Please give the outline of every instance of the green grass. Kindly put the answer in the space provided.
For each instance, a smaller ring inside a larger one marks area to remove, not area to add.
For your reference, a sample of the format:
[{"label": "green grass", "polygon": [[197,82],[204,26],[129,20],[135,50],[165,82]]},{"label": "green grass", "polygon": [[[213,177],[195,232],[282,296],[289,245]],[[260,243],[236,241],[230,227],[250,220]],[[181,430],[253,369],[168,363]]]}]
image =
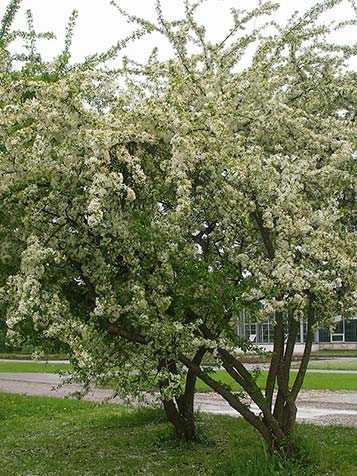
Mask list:
[{"label": "green grass", "polygon": [[[321,373],[317,373],[307,373],[304,380],[303,389],[310,390],[344,390],[357,391],[357,375],[353,374]],[[241,388],[224,370],[219,370],[214,373],[214,378],[225,384],[230,386],[234,390],[241,390]],[[257,380],[259,386],[264,388],[267,374],[267,371],[262,371]],[[197,390],[202,391],[209,391],[209,387],[200,380],[198,380],[196,387]],[[292,372],[290,380],[292,382],[296,374]]]},{"label": "green grass", "polygon": [[357,375],[353,374],[339,374],[330,372],[332,373],[307,373],[304,380],[303,389],[310,390],[336,390],[357,391]]},{"label": "green grass", "polygon": [[[357,376],[354,374],[339,374],[331,372],[327,374],[314,372],[306,375],[303,388],[307,390],[344,390],[357,391]],[[0,362],[0,372],[29,373],[57,373],[61,371],[66,371],[71,369],[70,365],[66,364],[55,364],[32,362]],[[214,373],[214,378],[230,386],[234,390],[241,390],[239,386],[224,370],[219,370]],[[196,386],[196,390],[201,391],[210,391],[209,387],[200,380],[198,380]],[[258,383],[262,388],[265,384],[266,376],[267,372],[262,371],[258,378]],[[292,373],[291,380],[294,378],[294,373]]]},{"label": "green grass", "polygon": [[70,365],[66,364],[49,363],[31,362],[0,362],[0,372],[29,373],[57,373],[61,371],[65,371],[70,369]]},{"label": "green grass", "polygon": [[[25,360],[32,359],[32,355],[31,353],[11,352],[0,352],[0,359],[8,359]],[[68,356],[64,354],[48,354],[43,357],[43,360],[64,360],[68,359]]]},{"label": "green grass", "polygon": [[[346,370],[357,371],[357,361],[350,361],[338,360],[340,361],[332,362],[326,362],[312,361],[310,362],[308,367],[309,369],[322,370]],[[297,368],[299,364],[293,363],[293,368]]]},{"label": "green grass", "polygon": [[325,357],[323,356],[330,357],[357,357],[357,350],[319,350],[321,351],[314,352],[312,353],[312,357],[316,356],[319,357]]},{"label": "green grass", "polygon": [[[228,418],[214,419],[210,416],[201,419],[201,430],[206,439],[205,444],[194,446],[177,445],[172,436],[171,427],[166,423],[161,410],[148,410],[134,411],[115,405],[96,405],[84,402],[0,394],[0,418],[2,441],[0,448],[1,476],[125,476],[140,475],[155,476],[224,475],[228,459],[240,448],[240,454],[250,456],[252,445],[259,444],[259,438],[252,432],[247,433],[243,444],[238,443],[242,429],[242,421],[232,427],[232,421]],[[231,438],[227,439],[227,430],[232,431]],[[215,435],[217,423],[220,427]]]},{"label": "green grass", "polygon": [[284,468],[279,460],[270,460],[266,453],[260,437],[243,420],[221,416],[199,415],[198,422],[202,443],[194,445],[178,445],[173,438],[171,428],[166,422],[160,410],[131,410],[115,405],[96,405],[91,403],[60,399],[0,394],[0,424],[1,428],[0,469],[1,476],[167,476],[345,476],[357,475],[357,445],[353,444],[357,438],[357,429],[331,427],[297,426],[296,437],[311,462],[310,466],[300,469],[295,463]]}]

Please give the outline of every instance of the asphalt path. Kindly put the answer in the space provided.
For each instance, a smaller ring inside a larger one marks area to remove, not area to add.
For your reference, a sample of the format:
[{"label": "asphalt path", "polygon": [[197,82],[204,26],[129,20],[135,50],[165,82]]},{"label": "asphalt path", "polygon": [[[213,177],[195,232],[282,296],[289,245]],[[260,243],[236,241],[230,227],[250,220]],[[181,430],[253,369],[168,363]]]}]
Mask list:
[{"label": "asphalt path", "polygon": [[[349,426],[357,426],[357,393],[342,391],[302,391],[297,402],[298,407],[297,420],[321,425],[334,424]],[[81,386],[77,384],[61,384],[61,377],[56,374],[26,373],[0,373],[0,392],[66,398],[81,390]],[[236,417],[240,415],[232,408],[218,394],[208,393],[197,393],[195,399],[195,409],[200,412],[229,415]],[[94,388],[83,399],[100,402],[125,403],[117,397],[113,399],[111,389]],[[259,409],[252,403],[250,408],[258,415]],[[133,405],[138,406],[140,402],[134,401]],[[149,403],[153,403],[152,398]]]}]

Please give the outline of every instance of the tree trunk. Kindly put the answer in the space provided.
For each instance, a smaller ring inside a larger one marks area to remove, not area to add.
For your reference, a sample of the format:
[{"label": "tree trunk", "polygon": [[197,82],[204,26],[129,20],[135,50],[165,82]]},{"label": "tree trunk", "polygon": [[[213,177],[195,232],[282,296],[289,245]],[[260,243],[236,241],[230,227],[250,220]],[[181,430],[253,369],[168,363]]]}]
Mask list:
[{"label": "tree trunk", "polygon": [[181,442],[196,442],[197,440],[195,424],[194,416],[193,412],[189,412],[183,413],[179,411],[178,406],[174,399],[168,400],[163,400],[163,404],[167,419],[174,427],[177,440]]},{"label": "tree trunk", "polygon": [[293,459],[299,457],[299,448],[295,444],[290,435],[286,435],[283,439],[274,439],[271,445],[267,446],[269,450],[272,455],[278,455],[285,461],[289,459]]},{"label": "tree trunk", "polygon": [[[174,426],[176,436],[178,441],[191,442],[197,442],[198,440],[196,430],[194,410],[194,399],[195,387],[197,376],[191,369],[188,369],[185,377],[185,384],[184,393],[171,399],[163,399],[163,404],[167,419]],[[163,360],[160,363],[159,368],[165,368],[170,372],[176,374],[177,372],[176,363]],[[200,365],[203,357],[206,351],[204,348],[200,348],[194,356],[192,360],[195,365]],[[158,383],[162,391],[167,383],[167,382],[163,381]]]},{"label": "tree trunk", "polygon": [[[312,348],[314,317],[313,296],[309,296],[309,302],[307,311],[307,337],[303,357],[292,386],[289,385],[290,370],[298,327],[298,323],[291,320],[286,343],[284,333],[284,322],[282,313],[276,316],[274,355],[268,374],[267,385],[264,393],[257,383],[251,373],[233,353],[224,348],[217,348],[223,366],[227,372],[242,388],[258,407],[260,412],[258,416],[246,403],[239,394],[235,393],[203,371],[200,365],[195,363],[184,355],[180,354],[179,359],[189,370],[225,399],[231,407],[238,411],[262,436],[272,454],[279,454],[283,459],[296,458],[300,453],[292,438],[292,430],[296,420],[297,411],[296,400],[304,379]],[[200,330],[205,338],[215,341],[217,337],[204,325],[200,325]],[[274,393],[276,386],[278,391],[274,402]]]}]

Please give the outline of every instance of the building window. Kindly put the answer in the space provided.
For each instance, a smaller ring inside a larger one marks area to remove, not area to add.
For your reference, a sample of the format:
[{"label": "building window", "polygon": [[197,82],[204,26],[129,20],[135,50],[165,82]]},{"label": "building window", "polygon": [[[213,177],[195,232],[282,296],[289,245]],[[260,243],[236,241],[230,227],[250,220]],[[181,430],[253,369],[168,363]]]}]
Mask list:
[{"label": "building window", "polygon": [[[237,326],[237,331],[239,336],[244,337],[257,344],[272,344],[274,339],[274,320],[269,320],[262,322],[255,321],[248,311],[243,310],[240,315],[239,322]],[[337,343],[350,342],[357,343],[357,318],[350,321],[337,321],[334,328],[331,333],[325,329],[320,329],[318,332],[318,342],[323,343]],[[307,323],[301,320],[298,332],[296,343],[302,343],[306,342],[307,327]],[[286,335],[288,331],[288,322],[286,322],[285,329]]]},{"label": "building window", "polygon": [[357,342],[357,319],[353,319],[353,320],[345,322],[345,342]]},{"label": "building window", "polygon": [[344,342],[344,334],[331,334],[331,342]]},{"label": "building window", "polygon": [[329,332],[325,331],[327,330],[320,329],[319,332],[319,342],[322,343],[329,343],[331,341]]}]

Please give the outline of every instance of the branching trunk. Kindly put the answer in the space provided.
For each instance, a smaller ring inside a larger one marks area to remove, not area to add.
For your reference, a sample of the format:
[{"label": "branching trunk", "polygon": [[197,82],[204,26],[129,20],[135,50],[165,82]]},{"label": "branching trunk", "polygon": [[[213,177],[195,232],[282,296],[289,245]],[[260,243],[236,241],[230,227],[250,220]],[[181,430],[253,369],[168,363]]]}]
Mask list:
[{"label": "branching trunk", "polygon": [[[212,389],[223,397],[229,405],[242,415],[262,436],[271,452],[281,454],[285,459],[298,455],[298,450],[291,436],[291,431],[295,423],[297,414],[296,399],[303,382],[310,356],[313,339],[313,327],[315,318],[312,298],[310,297],[307,313],[308,317],[307,330],[307,336],[303,358],[292,388],[289,385],[290,371],[299,323],[290,317],[288,333],[285,343],[284,328],[284,316],[280,312],[276,316],[274,331],[274,352],[267,379],[265,394],[261,390],[246,367],[229,351],[224,348],[217,348],[224,368],[231,377],[238,383],[251,399],[259,408],[259,415],[254,413],[240,395],[232,391],[209,375],[198,365],[184,355],[180,355],[181,362]],[[216,336],[203,324],[199,329],[206,339],[216,340]],[[274,400],[274,388],[278,389]]]},{"label": "branching trunk", "polygon": [[315,322],[315,311],[313,301],[313,296],[310,296],[309,300],[308,311],[307,329],[306,342],[302,360],[295,380],[293,386],[291,393],[295,401],[302,386],[311,354],[312,346],[314,337],[313,326]]},{"label": "branching trunk", "polygon": [[299,326],[299,322],[291,318],[289,324],[289,329],[284,356],[281,357],[280,364],[278,368],[277,377],[278,390],[275,401],[274,408],[274,417],[277,419],[285,434],[289,434],[296,418],[296,407],[295,402],[290,393],[289,384],[290,369],[293,356],[293,353]]},{"label": "branching trunk", "polygon": [[211,388],[218,393],[238,412],[254,427],[261,433],[266,441],[270,444],[271,436],[261,419],[252,412],[246,404],[247,403],[241,401],[241,399],[228,389],[205,373],[198,365],[196,365],[184,355],[180,355],[179,357],[182,363],[183,363],[190,369],[205,383]]},{"label": "branching trunk", "polygon": [[[198,440],[195,423],[194,408],[194,394],[197,375],[188,368],[185,379],[185,386],[183,395],[172,398],[162,398],[163,405],[167,419],[174,426],[176,436],[179,441],[194,442]],[[128,331],[114,324],[107,324],[109,333],[118,337],[123,338],[131,342],[143,345],[147,344],[146,339],[139,334]],[[165,359],[161,359],[158,366],[159,370],[165,368],[170,372],[174,374],[178,374],[176,364],[173,360],[169,362]],[[206,350],[202,347],[197,352],[192,359],[195,365],[200,365]],[[162,379],[159,383],[161,394],[164,395],[165,388],[168,384],[168,380]]]},{"label": "branching trunk", "polygon": [[[196,429],[194,410],[194,397],[197,375],[189,368],[188,368],[185,379],[185,384],[184,393],[171,399],[163,399],[163,404],[167,419],[174,426],[176,436],[179,441],[190,442],[194,442],[198,441]],[[161,360],[159,368],[165,368],[170,372],[176,374],[177,372],[176,364],[173,362],[168,363],[164,360]],[[192,359],[192,361],[195,365],[200,366],[203,357],[206,351],[204,348],[200,348]],[[163,381],[159,382],[162,392],[163,392],[168,382]]]},{"label": "branching trunk", "polygon": [[[315,318],[312,295],[310,296],[308,308],[307,337],[302,361],[291,390],[289,384],[290,370],[299,323],[291,318],[286,344],[284,340],[284,318],[283,314],[277,314],[274,331],[274,353],[268,374],[267,382],[264,394],[244,364],[237,359],[233,353],[224,348],[217,349],[224,367],[228,374],[235,380],[258,407],[259,414],[254,413],[241,396],[215,380],[201,368],[201,362],[206,349],[201,348],[192,359],[180,353],[179,359],[187,368],[185,387],[182,395],[168,399],[163,398],[163,403],[167,418],[175,428],[176,435],[179,440],[188,442],[197,441],[197,437],[194,416],[194,394],[196,379],[198,377],[226,400],[228,404],[243,416],[262,436],[271,452],[277,452],[286,457],[297,455],[298,451],[291,437],[291,431],[296,420],[296,399],[303,382],[311,352],[313,340],[313,329]],[[112,334],[130,341],[145,345],[146,341],[141,335],[127,332],[112,325],[108,328]],[[159,365],[159,369],[165,368],[174,375],[178,373],[176,362],[162,359]],[[205,339],[217,341],[217,336],[204,324],[200,326],[200,331]],[[159,382],[163,396],[165,388],[169,382],[164,379]],[[274,390],[277,386],[277,393],[274,403]]]},{"label": "branching trunk", "polygon": [[174,399],[163,399],[163,405],[167,419],[174,427],[176,437],[178,441],[187,442],[193,442],[197,441],[196,430],[195,425],[194,414],[187,413],[183,414],[178,408],[177,401]]},{"label": "branching trunk", "polygon": [[272,356],[265,389],[265,393],[266,399],[270,409],[272,408],[273,396],[276,380],[281,366],[283,353],[284,353],[284,319],[282,313],[276,313],[276,322],[274,328],[274,335],[273,354]]}]

